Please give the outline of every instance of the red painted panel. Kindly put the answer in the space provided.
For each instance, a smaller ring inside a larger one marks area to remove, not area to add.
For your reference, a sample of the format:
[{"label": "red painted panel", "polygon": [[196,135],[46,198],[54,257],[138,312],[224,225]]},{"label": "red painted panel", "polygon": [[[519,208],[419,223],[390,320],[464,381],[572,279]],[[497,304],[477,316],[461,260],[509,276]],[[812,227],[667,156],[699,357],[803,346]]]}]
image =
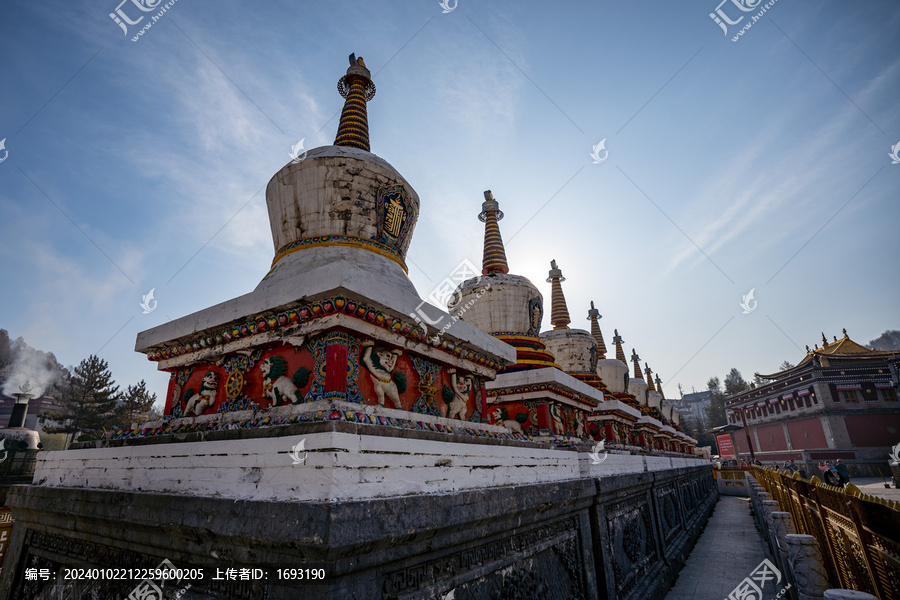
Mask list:
[{"label": "red painted panel", "polygon": [[802,420],[787,422],[788,430],[792,446],[794,450],[798,450],[819,449],[828,447],[822,424],[819,418],[812,418]]},{"label": "red painted panel", "polygon": [[163,414],[169,416],[172,412],[172,407],[176,404],[176,399],[179,395],[180,391],[176,391],[176,383],[175,372],[172,372],[169,380]]},{"label": "red painted panel", "polygon": [[892,446],[900,442],[900,413],[872,415],[862,414],[849,415],[845,417],[845,423],[852,445],[865,447],[880,446]]},{"label": "red painted panel", "polygon": [[328,345],[326,352],[325,392],[335,392],[346,393],[347,385],[347,371],[346,367],[348,354],[348,349],[346,345],[337,342],[333,342]]},{"label": "red painted panel", "polygon": [[310,352],[304,348],[299,350],[291,346],[283,344],[262,350],[258,350],[243,357],[232,355],[221,365],[198,364],[177,370],[170,381],[165,413],[192,416],[223,411],[253,408],[266,408],[275,404],[289,404],[303,402],[306,394],[312,385],[315,362]]},{"label": "red painted panel", "polygon": [[537,424],[538,428],[542,430],[546,430],[550,428],[550,422],[549,407],[545,404],[539,404],[537,407]]},{"label": "red painted panel", "polygon": [[787,450],[787,445],[782,424],[762,426],[757,429],[760,448],[759,450],[765,452]]}]

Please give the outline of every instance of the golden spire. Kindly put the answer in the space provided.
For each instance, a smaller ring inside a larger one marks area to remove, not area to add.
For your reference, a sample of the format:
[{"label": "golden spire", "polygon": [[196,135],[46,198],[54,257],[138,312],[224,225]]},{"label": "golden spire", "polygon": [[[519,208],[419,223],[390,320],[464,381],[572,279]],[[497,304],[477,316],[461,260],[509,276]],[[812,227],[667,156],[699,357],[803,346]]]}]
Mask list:
[{"label": "golden spire", "polygon": [[613,341],[616,347],[616,359],[627,365],[627,362],[624,353],[623,349],[622,344],[624,340],[618,333],[617,329],[614,329],[614,336]]},{"label": "golden spire", "polygon": [[657,390],[660,394],[663,400],[665,400],[664,392],[663,389],[661,381],[658,374],[657,373],[656,380],[656,388]]},{"label": "golden spire", "polygon": [[505,251],[499,228],[498,221],[502,219],[504,215],[499,209],[499,205],[489,189],[483,193],[485,200],[482,206],[482,211],[478,217],[485,225],[483,264],[482,274],[505,273],[509,272]]},{"label": "golden spire", "polygon": [[366,68],[362,57],[356,58],[354,53],[349,56],[350,65],[345,75],[338,82],[338,91],[345,100],[334,145],[361,149],[366,151],[370,150],[366,103],[374,97],[376,91],[371,79],[370,71]]},{"label": "golden spire", "polygon": [[601,360],[606,358],[606,348],[599,325],[599,319],[603,317],[595,307],[593,301],[591,301],[591,307],[588,314],[588,318],[591,322],[591,333],[598,343],[598,356]]},{"label": "golden spire", "polygon": [[631,358],[634,364],[634,377],[638,379],[643,379],[643,375],[642,375],[639,363],[640,359],[639,355],[636,352],[634,347]]},{"label": "golden spire", "polygon": [[554,330],[563,329],[568,329],[568,324],[571,322],[566,303],[560,283],[565,280],[560,269],[558,268],[555,260],[552,260],[548,278],[546,281],[552,283],[551,296],[551,324],[554,326]]},{"label": "golden spire", "polygon": [[656,391],[654,385],[652,374],[653,373],[648,364],[645,361],[645,371],[648,383],[648,391]]}]

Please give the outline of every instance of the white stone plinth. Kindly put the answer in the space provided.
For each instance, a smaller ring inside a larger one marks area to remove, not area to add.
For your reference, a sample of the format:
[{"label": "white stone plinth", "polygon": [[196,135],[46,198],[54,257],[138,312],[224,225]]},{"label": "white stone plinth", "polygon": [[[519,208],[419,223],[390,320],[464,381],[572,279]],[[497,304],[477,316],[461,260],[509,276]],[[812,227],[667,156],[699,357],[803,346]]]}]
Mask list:
[{"label": "white stone plinth", "polygon": [[615,359],[599,359],[597,365],[597,370],[598,374],[611,393],[620,394],[625,392],[627,378],[629,370],[627,365],[623,362]]},{"label": "white stone plinth", "polygon": [[[43,486],[150,492],[256,500],[311,501],[366,499],[569,480],[589,475],[597,477],[709,464],[697,459],[610,454],[601,464],[594,465],[590,453],[530,445],[486,444],[456,441],[449,435],[447,441],[329,431],[284,437],[267,437],[84,449],[42,453],[35,468],[35,484]],[[303,439],[302,464],[295,464],[291,451]]]}]

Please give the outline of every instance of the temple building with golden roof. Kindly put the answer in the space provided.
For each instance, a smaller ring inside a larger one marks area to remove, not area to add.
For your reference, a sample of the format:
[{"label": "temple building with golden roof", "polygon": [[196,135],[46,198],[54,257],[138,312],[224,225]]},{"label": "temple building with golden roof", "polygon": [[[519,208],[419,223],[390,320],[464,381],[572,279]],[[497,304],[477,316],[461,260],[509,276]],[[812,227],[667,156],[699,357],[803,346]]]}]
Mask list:
[{"label": "temple building with golden roof", "polygon": [[[726,414],[729,424],[745,426],[757,460],[780,463],[792,459],[811,476],[819,474],[817,465],[823,461],[840,459],[849,466],[851,476],[878,476],[881,471],[887,472],[886,458],[892,446],[900,442],[900,405],[897,394],[900,351],[876,351],[852,341],[844,328],[842,339],[834,336],[831,342],[822,333],[822,346],[815,345],[794,368],[760,376],[766,383],[726,400]],[[733,436],[738,453],[749,457],[747,435],[736,431]]]}]

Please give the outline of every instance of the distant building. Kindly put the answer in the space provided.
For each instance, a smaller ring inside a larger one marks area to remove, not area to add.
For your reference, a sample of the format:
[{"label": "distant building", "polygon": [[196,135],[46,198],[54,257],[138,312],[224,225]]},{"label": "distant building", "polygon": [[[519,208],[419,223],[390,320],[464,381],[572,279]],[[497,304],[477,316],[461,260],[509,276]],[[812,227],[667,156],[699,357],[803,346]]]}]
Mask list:
[{"label": "distant building", "polygon": [[685,394],[682,398],[671,401],[682,415],[698,420],[706,419],[706,409],[710,406],[712,393],[708,391]]},{"label": "distant building", "polygon": [[[809,475],[820,475],[816,466],[823,461],[841,459],[850,466],[851,476],[878,476],[880,472],[888,473],[887,460],[891,447],[900,442],[900,404],[898,400],[898,370],[900,351],[874,351],[850,340],[844,329],[844,337],[830,342],[823,336],[823,346],[807,351],[806,357],[795,367],[769,375],[760,375],[767,383],[726,400],[726,415],[730,424],[747,425],[757,460],[779,463],[792,458]],[[734,438],[740,455],[749,456],[746,435],[735,434]]]}]

